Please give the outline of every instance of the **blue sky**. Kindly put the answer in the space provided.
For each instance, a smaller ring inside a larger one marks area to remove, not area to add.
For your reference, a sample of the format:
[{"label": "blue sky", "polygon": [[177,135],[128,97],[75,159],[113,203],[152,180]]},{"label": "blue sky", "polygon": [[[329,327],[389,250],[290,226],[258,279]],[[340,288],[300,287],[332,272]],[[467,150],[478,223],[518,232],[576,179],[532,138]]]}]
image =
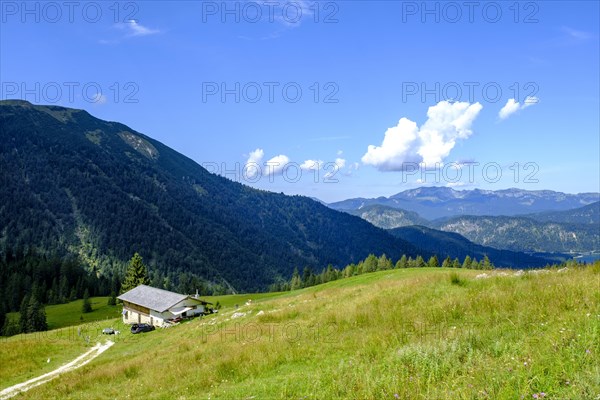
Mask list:
[{"label": "blue sky", "polygon": [[1,99],[22,98],[32,102],[82,108],[102,119],[119,121],[170,146],[210,169],[259,188],[335,201],[347,198],[386,196],[421,185],[450,186],[459,189],[479,188],[496,190],[510,187],[578,192],[600,191],[599,50],[599,2],[473,2],[471,10],[461,2],[362,1],[280,2],[276,7],[267,2],[75,2],[70,7],[61,2],[1,2],[0,60]]}]

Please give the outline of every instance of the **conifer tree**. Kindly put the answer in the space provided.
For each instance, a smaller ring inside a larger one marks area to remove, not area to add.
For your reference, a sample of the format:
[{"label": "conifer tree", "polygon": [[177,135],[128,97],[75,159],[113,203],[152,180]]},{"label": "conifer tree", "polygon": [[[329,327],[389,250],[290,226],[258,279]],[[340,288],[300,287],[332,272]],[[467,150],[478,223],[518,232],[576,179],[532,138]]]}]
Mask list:
[{"label": "conifer tree", "polygon": [[483,260],[481,263],[481,269],[488,270],[490,270],[494,268],[493,264],[490,261],[487,255],[485,255]]},{"label": "conifer tree", "polygon": [[22,333],[27,333],[47,330],[46,314],[43,306],[37,301],[36,297],[32,295],[24,298],[20,308],[19,328]]},{"label": "conifer tree", "polygon": [[28,306],[30,299],[30,295],[26,294],[21,303],[19,310],[19,331],[24,333],[27,332],[27,314]]},{"label": "conifer tree", "polygon": [[121,289],[121,293],[124,293],[140,285],[148,285],[150,281],[149,282],[147,267],[144,265],[142,257],[136,252],[130,261],[128,267],[125,278],[122,284]]},{"label": "conifer tree", "polygon": [[48,327],[47,328],[46,316],[45,311],[43,305],[40,304],[35,296],[31,296],[28,307],[27,312],[27,332],[45,331]]},{"label": "conifer tree", "polygon": [[89,297],[89,290],[86,288],[83,296],[82,313],[88,313],[92,311],[92,308],[91,303]]},{"label": "conifer tree", "polygon": [[396,268],[406,268],[408,267],[408,263],[406,255],[403,254],[396,264]]},{"label": "conifer tree", "polygon": [[447,256],[444,260],[442,264],[442,267],[445,268],[452,268],[453,266],[452,260],[451,260],[450,256]]},{"label": "conifer tree", "polygon": [[301,279],[297,268],[295,268],[293,274],[290,284],[290,290],[296,290],[302,288],[302,281]]},{"label": "conifer tree", "polygon": [[364,261],[363,266],[363,273],[367,273],[377,271],[378,259],[374,254],[370,254]]},{"label": "conifer tree", "polygon": [[471,268],[472,261],[470,256],[468,255],[467,255],[464,260],[463,265],[462,263],[462,268],[468,269]]},{"label": "conifer tree", "polygon": [[116,294],[113,290],[110,294],[109,298],[107,302],[107,305],[112,306],[116,305]]},{"label": "conifer tree", "polygon": [[431,257],[430,258],[428,262],[428,266],[434,268],[435,268],[439,267],[439,263],[438,259],[436,255],[435,255]]}]

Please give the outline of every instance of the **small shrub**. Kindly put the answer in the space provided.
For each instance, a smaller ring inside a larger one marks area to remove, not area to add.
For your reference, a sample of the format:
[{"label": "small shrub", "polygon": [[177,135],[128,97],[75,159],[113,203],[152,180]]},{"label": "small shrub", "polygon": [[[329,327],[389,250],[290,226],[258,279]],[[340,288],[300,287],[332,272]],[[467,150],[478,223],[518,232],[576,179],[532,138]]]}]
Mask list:
[{"label": "small shrub", "polygon": [[453,271],[450,275],[450,281],[452,285],[463,286],[467,285],[466,284],[466,280],[460,277],[458,273],[454,272]]},{"label": "small shrub", "polygon": [[127,366],[124,370],[124,376],[129,379],[136,378],[139,374],[139,367],[135,365],[130,365],[132,366]]}]

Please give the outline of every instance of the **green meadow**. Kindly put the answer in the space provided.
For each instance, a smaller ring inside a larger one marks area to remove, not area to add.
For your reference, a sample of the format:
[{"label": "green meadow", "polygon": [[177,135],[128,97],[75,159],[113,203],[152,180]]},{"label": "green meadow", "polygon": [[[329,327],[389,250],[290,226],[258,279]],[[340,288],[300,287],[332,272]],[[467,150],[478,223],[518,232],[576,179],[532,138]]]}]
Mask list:
[{"label": "green meadow", "polygon": [[[45,307],[47,321],[49,330],[56,329],[80,324],[93,321],[97,321],[119,318],[122,307],[117,305],[113,306],[107,305],[108,297],[94,297],[90,299],[92,306],[92,312],[88,313],[82,313],[83,300],[79,299],[65,304],[51,305]],[[19,312],[7,314],[9,319],[14,320],[19,320]]]},{"label": "green meadow", "polygon": [[[89,364],[18,396],[22,398],[276,399],[533,399],[600,399],[600,265],[592,267],[536,272],[452,270],[438,268],[404,269],[377,272],[340,280],[292,292],[269,294],[222,296],[207,300],[220,302],[223,306],[219,313],[141,335],[131,335],[118,319],[110,321],[122,334],[110,337],[116,344]],[[68,360],[98,341],[107,340],[99,333],[102,323],[84,325],[85,334],[91,336],[90,345],[76,334],[59,339],[32,335],[21,335],[0,342],[0,365],[12,364],[8,371],[2,370],[2,388],[48,370],[47,357]]]}]

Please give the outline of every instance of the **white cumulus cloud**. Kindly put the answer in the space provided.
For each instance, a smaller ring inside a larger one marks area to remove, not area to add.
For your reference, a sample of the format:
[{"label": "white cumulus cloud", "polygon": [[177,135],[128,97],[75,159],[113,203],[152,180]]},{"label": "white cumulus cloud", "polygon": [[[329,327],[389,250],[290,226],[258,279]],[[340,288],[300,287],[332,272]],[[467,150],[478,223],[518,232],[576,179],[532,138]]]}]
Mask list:
[{"label": "white cumulus cloud", "polygon": [[498,116],[502,120],[506,119],[513,114],[520,110],[524,109],[533,105],[537,104],[539,100],[537,97],[528,96],[522,104],[518,102],[513,98],[509,99],[499,112]]},{"label": "white cumulus cloud", "polygon": [[264,155],[264,150],[260,148],[257,148],[249,154],[248,158],[245,165],[244,170],[245,175],[249,178],[253,178],[260,174],[262,170],[262,162]]},{"label": "white cumulus cloud", "polygon": [[374,166],[383,171],[398,171],[403,169],[406,163],[418,163],[428,165],[439,163],[446,157],[455,146],[457,141],[466,139],[472,134],[471,125],[483,107],[480,103],[456,102],[441,101],[437,105],[429,107],[427,114],[428,120],[420,127],[414,122],[406,118],[401,118],[396,126],[388,129],[380,146],[370,145],[361,160],[365,164]]},{"label": "white cumulus cloud", "polygon": [[341,169],[345,167],[346,163],[346,160],[341,158],[336,158],[335,162],[331,163],[328,163],[325,169],[329,171],[324,175],[326,179],[334,177]]},{"label": "white cumulus cloud", "polygon": [[[300,164],[291,161],[289,157],[283,154],[278,155],[264,161],[265,155],[264,150],[260,148],[256,148],[247,155],[247,159],[243,171],[244,176],[250,180],[255,181],[265,176],[272,177],[278,175],[286,174],[286,168],[293,166],[302,170],[315,172],[322,170],[326,172],[324,177],[330,178],[346,167],[347,163],[345,159],[338,157],[332,162],[327,162],[317,159],[308,159]],[[358,169],[358,164],[354,165],[350,165],[349,169],[353,171]]]},{"label": "white cumulus cloud", "polygon": [[305,161],[300,165],[300,169],[307,170],[319,170],[323,164],[323,161],[310,159]]},{"label": "white cumulus cloud", "polygon": [[278,175],[282,173],[286,166],[290,163],[290,159],[284,155],[278,155],[268,160],[265,164],[266,166],[266,171],[265,171],[267,175]]}]

